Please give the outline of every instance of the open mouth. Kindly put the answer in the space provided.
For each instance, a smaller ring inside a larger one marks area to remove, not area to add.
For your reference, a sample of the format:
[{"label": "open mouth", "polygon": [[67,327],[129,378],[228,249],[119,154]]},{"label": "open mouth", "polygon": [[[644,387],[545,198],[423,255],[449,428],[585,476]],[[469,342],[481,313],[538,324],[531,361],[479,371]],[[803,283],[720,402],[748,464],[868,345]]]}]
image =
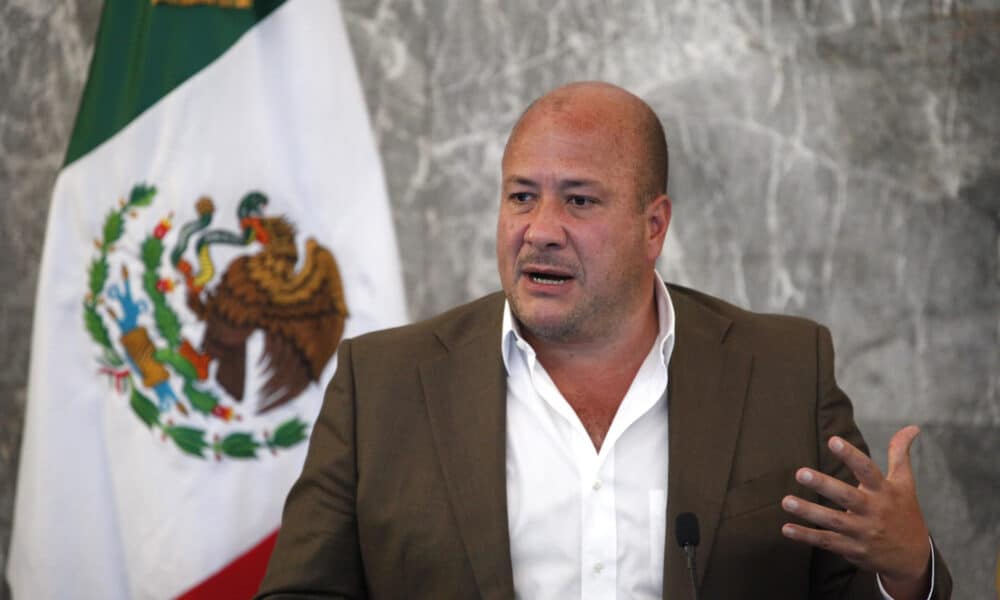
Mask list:
[{"label": "open mouth", "polygon": [[551,285],[555,286],[564,285],[573,278],[572,276],[555,273],[548,273],[536,271],[525,271],[525,275],[534,283],[544,285]]}]

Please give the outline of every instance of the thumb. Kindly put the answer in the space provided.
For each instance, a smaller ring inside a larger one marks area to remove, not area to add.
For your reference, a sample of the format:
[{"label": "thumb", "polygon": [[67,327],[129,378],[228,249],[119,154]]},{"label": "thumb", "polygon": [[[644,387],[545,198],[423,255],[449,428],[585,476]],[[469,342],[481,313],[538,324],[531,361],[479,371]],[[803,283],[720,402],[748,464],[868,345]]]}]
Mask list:
[{"label": "thumb", "polygon": [[887,477],[912,476],[912,471],[909,452],[914,440],[921,431],[916,425],[910,425],[896,432],[890,440],[888,452],[888,470]]}]

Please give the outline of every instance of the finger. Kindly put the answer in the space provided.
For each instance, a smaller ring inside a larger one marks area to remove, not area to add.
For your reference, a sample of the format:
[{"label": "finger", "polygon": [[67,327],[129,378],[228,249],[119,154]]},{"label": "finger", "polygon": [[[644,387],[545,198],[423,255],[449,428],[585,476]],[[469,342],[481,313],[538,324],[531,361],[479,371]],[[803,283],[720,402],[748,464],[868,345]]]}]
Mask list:
[{"label": "finger", "polygon": [[789,495],[782,500],[782,507],[785,511],[826,529],[840,533],[855,539],[861,528],[857,514],[832,509]]},{"label": "finger", "polygon": [[818,530],[790,523],[786,523],[782,528],[782,533],[785,537],[839,554],[852,561],[859,561],[864,554],[860,543],[848,537],[836,532]]},{"label": "finger", "polygon": [[801,484],[827,498],[842,508],[863,514],[865,495],[855,487],[837,479],[808,468],[801,468],[796,473],[796,480]]},{"label": "finger", "polygon": [[842,438],[833,435],[827,444],[833,453],[848,466],[860,483],[871,489],[878,490],[884,480],[882,472],[870,457]]},{"label": "finger", "polygon": [[909,451],[913,442],[921,430],[917,426],[911,425],[896,432],[890,441],[888,453],[888,468],[889,476],[911,475],[912,471]]}]

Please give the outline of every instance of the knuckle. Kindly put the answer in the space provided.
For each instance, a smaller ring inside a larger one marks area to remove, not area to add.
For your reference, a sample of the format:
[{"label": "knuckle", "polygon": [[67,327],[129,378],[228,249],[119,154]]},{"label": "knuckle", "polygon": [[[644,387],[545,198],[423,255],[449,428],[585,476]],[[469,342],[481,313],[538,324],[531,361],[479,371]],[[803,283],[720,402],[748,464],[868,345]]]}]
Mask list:
[{"label": "knuckle", "polygon": [[858,549],[857,553],[861,560],[868,561],[872,561],[873,555],[871,548],[867,546],[863,546]]},{"label": "knuckle", "polygon": [[885,528],[879,523],[874,523],[868,530],[867,535],[870,540],[881,540],[885,538]]}]

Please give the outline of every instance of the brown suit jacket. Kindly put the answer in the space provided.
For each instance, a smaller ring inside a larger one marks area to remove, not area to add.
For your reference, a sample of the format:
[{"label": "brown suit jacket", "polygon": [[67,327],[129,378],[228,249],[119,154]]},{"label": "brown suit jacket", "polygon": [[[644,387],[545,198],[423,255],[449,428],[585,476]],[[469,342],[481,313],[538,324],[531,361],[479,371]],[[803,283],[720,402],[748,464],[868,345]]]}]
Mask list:
[{"label": "brown suit jacket", "polygon": [[[374,333],[340,344],[338,368],[313,431],[306,464],[286,503],[282,526],[259,599],[318,597],[354,598],[503,599],[514,597],[508,530],[505,473],[505,372],[499,350],[503,295],[493,294],[416,325]],[[696,512],[702,528],[698,553],[699,587],[703,599],[810,598],[879,598],[872,573],[860,572],[840,557],[786,540],[779,530],[788,517],[778,504],[785,494],[816,497],[793,480],[794,469],[807,465],[850,481],[853,476],[830,453],[824,443],[833,433],[867,449],[853,420],[851,403],[834,382],[832,346],[828,330],[803,319],[750,313],[693,290],[669,286],[676,314],[676,344],[669,367],[669,459],[664,598],[679,599],[692,597],[683,554],[674,542],[673,525],[678,512]],[[950,597],[951,579],[939,555],[935,598]]]}]

